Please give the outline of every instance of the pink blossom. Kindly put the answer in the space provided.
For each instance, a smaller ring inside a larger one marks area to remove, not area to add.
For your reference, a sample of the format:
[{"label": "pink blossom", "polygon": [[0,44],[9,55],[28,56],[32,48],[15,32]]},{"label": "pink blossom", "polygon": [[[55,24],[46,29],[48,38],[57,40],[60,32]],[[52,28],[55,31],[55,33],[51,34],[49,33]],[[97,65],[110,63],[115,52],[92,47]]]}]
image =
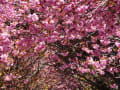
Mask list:
[{"label": "pink blossom", "polygon": [[110,87],[113,88],[117,89],[119,87],[115,84],[111,84]]},{"label": "pink blossom", "polygon": [[1,58],[2,63],[3,62],[7,62],[8,55],[7,54],[3,54],[0,56]]},{"label": "pink blossom", "polygon": [[60,53],[64,56],[67,56],[68,54],[68,52],[67,52]]},{"label": "pink blossom", "polygon": [[26,79],[25,81],[24,79],[24,84],[26,84],[30,81]]},{"label": "pink blossom", "polygon": [[99,41],[104,45],[107,45],[111,42],[108,40],[104,39]]},{"label": "pink blossom", "polygon": [[76,10],[77,12],[82,13],[82,14],[86,12],[86,9],[89,7],[85,5],[82,6],[78,7]]},{"label": "pink blossom", "polygon": [[35,51],[43,51],[45,48],[45,42],[40,42],[35,48],[34,47]]},{"label": "pink blossom", "polygon": [[99,45],[98,44],[94,44],[92,45],[94,49],[98,49],[99,47]]},{"label": "pink blossom", "polygon": [[34,0],[29,0],[31,3],[36,4],[40,4],[40,2],[41,1],[37,0],[32,1]]},{"label": "pink blossom", "polygon": [[39,19],[39,18],[35,13],[33,14],[29,14],[28,17],[30,19],[32,19],[32,21],[38,21]]},{"label": "pink blossom", "polygon": [[98,74],[104,75],[105,73],[103,70],[99,69],[96,70],[100,73]]},{"label": "pink blossom", "polygon": [[115,42],[115,45],[118,47],[120,47],[120,42]]},{"label": "pink blossom", "polygon": [[94,62],[92,57],[87,57],[87,63],[90,65],[94,65],[96,63]]},{"label": "pink blossom", "polygon": [[10,75],[6,75],[4,80],[7,81],[11,81],[12,80],[12,76]]}]

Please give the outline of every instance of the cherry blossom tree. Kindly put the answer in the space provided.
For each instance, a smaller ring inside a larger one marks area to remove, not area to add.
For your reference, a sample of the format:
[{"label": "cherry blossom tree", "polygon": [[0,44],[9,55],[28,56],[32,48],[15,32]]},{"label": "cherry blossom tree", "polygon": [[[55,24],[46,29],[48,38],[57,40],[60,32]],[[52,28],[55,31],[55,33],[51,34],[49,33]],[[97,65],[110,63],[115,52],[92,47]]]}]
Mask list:
[{"label": "cherry blossom tree", "polygon": [[39,89],[52,90],[77,90],[91,89],[95,90],[99,89],[108,90],[120,90],[120,28],[120,0],[0,0],[0,88],[13,90],[14,89],[30,89],[41,90]]}]

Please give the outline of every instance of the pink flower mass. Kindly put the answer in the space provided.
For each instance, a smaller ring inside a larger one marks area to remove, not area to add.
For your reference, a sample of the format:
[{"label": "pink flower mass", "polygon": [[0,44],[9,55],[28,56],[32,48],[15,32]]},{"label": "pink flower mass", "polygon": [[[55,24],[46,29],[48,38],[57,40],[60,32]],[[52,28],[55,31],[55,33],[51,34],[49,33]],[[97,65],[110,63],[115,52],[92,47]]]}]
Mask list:
[{"label": "pink flower mass", "polygon": [[120,0],[0,0],[0,90],[114,90],[120,90]]}]

